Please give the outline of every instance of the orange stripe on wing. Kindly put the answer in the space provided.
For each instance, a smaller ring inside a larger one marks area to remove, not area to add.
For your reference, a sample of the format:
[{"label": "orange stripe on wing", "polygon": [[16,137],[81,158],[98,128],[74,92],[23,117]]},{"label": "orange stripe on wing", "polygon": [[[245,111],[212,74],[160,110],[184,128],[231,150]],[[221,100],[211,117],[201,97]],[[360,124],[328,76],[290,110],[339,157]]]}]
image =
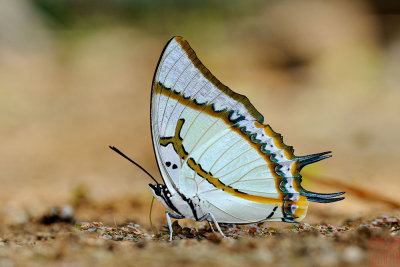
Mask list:
[{"label": "orange stripe on wing", "polygon": [[187,162],[188,166],[197,173],[197,174],[205,179],[217,188],[222,190],[237,197],[251,201],[265,204],[269,204],[282,206],[283,201],[279,198],[272,198],[252,195],[238,191],[238,190],[226,185],[223,183],[217,178],[213,177],[211,173],[207,173],[207,172],[203,170],[201,166],[195,162],[193,158],[189,158]]}]

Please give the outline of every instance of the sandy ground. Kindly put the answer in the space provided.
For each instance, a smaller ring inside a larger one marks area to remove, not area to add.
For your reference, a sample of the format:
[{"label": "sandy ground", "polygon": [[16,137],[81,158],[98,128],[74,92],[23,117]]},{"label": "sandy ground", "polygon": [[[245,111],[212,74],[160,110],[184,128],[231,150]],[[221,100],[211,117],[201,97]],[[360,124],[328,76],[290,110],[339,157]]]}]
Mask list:
[{"label": "sandy ground", "polygon": [[[246,225],[222,225],[222,229],[228,238],[223,238],[218,234],[212,232],[207,224],[187,221],[174,222],[174,238],[172,242],[167,241],[169,236],[166,226],[162,224],[158,216],[154,216],[157,234],[155,237],[148,224],[140,225],[136,223],[135,215],[127,216],[126,222],[82,222],[78,218],[81,213],[94,219],[98,213],[102,219],[104,213],[111,219],[118,217],[118,213],[133,214],[139,210],[148,208],[132,201],[130,205],[125,204],[119,205],[116,201],[102,205],[97,205],[87,200],[75,204],[74,213],[70,205],[50,210],[39,218],[30,218],[26,223],[2,225],[0,229],[0,266],[87,266],[134,265],[167,266],[205,266],[256,266],[263,265],[286,266],[366,266],[371,263],[371,257],[378,260],[379,252],[387,253],[388,248],[382,248],[382,243],[372,243],[376,240],[388,239],[398,241],[400,237],[400,217],[387,216],[347,219],[338,224],[320,222],[313,224],[304,223],[298,224],[270,223]],[[322,210],[315,209],[312,217],[320,218],[325,216]],[[127,198],[123,203],[130,203]],[[160,213],[157,207],[155,213]],[[396,249],[393,244],[390,249]]]}]

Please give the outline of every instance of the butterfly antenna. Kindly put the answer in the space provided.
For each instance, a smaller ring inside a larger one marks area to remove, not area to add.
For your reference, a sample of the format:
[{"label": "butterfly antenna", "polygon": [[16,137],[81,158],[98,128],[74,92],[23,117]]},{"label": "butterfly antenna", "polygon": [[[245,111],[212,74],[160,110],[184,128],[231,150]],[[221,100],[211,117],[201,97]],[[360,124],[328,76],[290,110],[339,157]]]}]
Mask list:
[{"label": "butterfly antenna", "polygon": [[150,173],[137,163],[131,159],[123,153],[120,150],[113,146],[109,146],[110,150],[111,149],[129,161],[135,165],[148,175],[158,186],[159,183],[157,181]]}]

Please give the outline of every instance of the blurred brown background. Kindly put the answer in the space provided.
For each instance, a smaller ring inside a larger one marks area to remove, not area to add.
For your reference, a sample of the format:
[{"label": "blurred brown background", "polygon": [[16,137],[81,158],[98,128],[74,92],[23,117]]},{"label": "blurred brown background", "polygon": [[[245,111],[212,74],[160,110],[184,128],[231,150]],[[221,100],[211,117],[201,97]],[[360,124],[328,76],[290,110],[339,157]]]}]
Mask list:
[{"label": "blurred brown background", "polygon": [[[42,213],[53,205],[64,205],[82,199],[131,207],[128,213],[114,214],[114,220],[136,220],[146,224],[151,194],[147,186],[150,181],[146,175],[110,150],[108,145],[115,145],[159,178],[152,148],[149,123],[149,111],[151,83],[157,61],[166,42],[174,35],[180,35],[187,39],[205,65],[224,83],[237,92],[247,95],[273,129],[283,135],[286,144],[294,146],[296,156],[332,150],[334,157],[303,169],[305,187],[311,191],[330,192],[343,190],[343,185],[363,189],[358,195],[351,191],[346,194],[346,200],[329,205],[313,204],[305,221],[322,220],[332,217],[375,215],[394,211],[393,207],[373,198],[374,194],[400,202],[399,190],[400,96],[400,6],[397,1],[366,0],[362,1],[210,1],[154,1],[128,0],[110,1],[23,0],[3,1],[0,11],[0,221],[17,221],[23,217]],[[103,213],[79,215],[82,220],[107,220],[107,210]],[[161,204],[157,204],[156,219],[162,222],[163,216]]]}]

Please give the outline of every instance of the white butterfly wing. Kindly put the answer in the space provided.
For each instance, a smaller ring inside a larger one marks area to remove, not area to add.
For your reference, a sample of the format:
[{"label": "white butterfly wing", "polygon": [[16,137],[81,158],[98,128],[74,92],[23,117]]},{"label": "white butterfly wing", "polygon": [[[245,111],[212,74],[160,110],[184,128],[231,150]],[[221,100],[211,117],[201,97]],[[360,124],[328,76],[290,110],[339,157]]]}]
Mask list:
[{"label": "white butterfly wing", "polygon": [[280,219],[287,221],[298,221],[305,217],[308,204],[307,199],[319,202],[331,202],[339,199],[325,199],[339,194],[322,195],[306,191],[300,186],[301,178],[299,171],[305,165],[329,157],[323,153],[302,157],[295,157],[292,148],[283,143],[281,135],[277,134],[267,125],[263,125],[263,116],[259,113],[245,96],[236,93],[217,80],[199,60],[187,42],[180,37],[175,37],[167,45],[160,59],[153,83],[151,102],[151,123],[154,148],[160,171],[167,186],[172,186],[188,198],[199,197],[202,202],[202,207],[205,213],[212,212],[219,222],[241,223]]}]

